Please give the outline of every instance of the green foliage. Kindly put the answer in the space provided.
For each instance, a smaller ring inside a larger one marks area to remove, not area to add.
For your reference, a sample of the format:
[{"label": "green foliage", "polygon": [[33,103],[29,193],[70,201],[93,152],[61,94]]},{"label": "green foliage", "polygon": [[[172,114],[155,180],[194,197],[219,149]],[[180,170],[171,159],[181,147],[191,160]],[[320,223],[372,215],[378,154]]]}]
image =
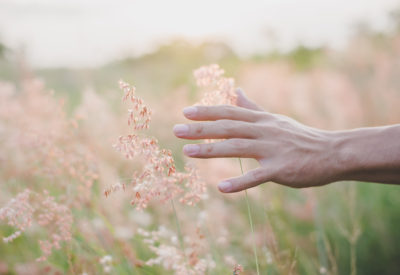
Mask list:
[{"label": "green foliage", "polygon": [[[274,233],[280,260],[286,263],[295,263],[295,272],[302,274],[320,274],[320,268],[325,267],[329,270],[334,270],[337,264],[337,274],[351,274],[351,246],[348,233],[359,227],[360,235],[355,244],[357,270],[357,274],[400,274],[400,188],[395,186],[347,182],[324,187],[316,191],[316,204],[308,218],[300,218],[290,211],[290,203],[299,208],[307,204],[309,198],[299,190],[266,185],[257,187],[263,194],[273,194],[270,201],[254,200],[251,204],[256,231]],[[280,62],[289,64],[299,71],[303,71],[320,68],[322,61],[328,58],[324,48],[311,48],[300,46],[287,53],[277,52],[255,56],[248,60],[242,60],[224,43],[206,43],[195,45],[177,39],[144,56],[119,60],[97,68],[70,69],[58,68],[35,70],[35,74],[44,79],[47,87],[55,90],[57,96],[66,97],[68,106],[71,112],[78,106],[82,98],[82,91],[89,87],[108,100],[112,91],[116,91],[116,82],[121,78],[129,82],[133,82],[139,91],[144,91],[144,97],[160,98],[169,96],[172,90],[182,87],[188,88],[189,97],[194,98],[194,90],[193,79],[190,73],[193,69],[203,64],[218,63],[227,70],[229,75],[239,74],[241,68],[256,63],[266,63]],[[50,257],[50,264],[62,273],[70,272],[70,267],[79,258],[89,266],[98,264],[97,260],[109,250],[118,261],[114,266],[117,274],[169,274],[160,267],[136,267],[128,260],[120,243],[107,243],[105,235],[99,234],[92,240],[85,239],[84,235],[75,228],[73,242]],[[33,234],[20,236],[10,245],[0,242],[0,260],[9,263],[11,271],[17,263],[30,262],[41,254]],[[97,211],[96,206],[101,205],[104,198],[99,183],[95,181],[92,191],[91,203],[74,212],[74,216],[86,218],[90,220],[99,219],[105,224],[107,234],[114,235],[116,230],[104,214]],[[229,233],[233,235],[229,253],[238,256],[247,270],[255,270],[251,247],[244,244],[244,227],[234,226]],[[364,40],[376,47],[376,51],[385,50],[391,37],[400,31],[400,12],[396,10],[393,14],[393,23],[396,28],[391,34],[374,32],[366,28],[359,28],[358,33]],[[0,43],[0,76],[2,80],[18,81],[18,71],[12,63],[5,59],[6,47]],[[227,198],[221,196],[220,200],[225,205],[231,205],[232,213],[231,219],[247,220],[247,208],[243,198]],[[227,274],[232,271],[222,262],[225,252],[220,249],[211,235],[207,235],[212,248],[213,257],[217,265],[214,274]],[[259,247],[259,258],[261,270],[267,270],[269,274],[282,274],[283,268],[275,260],[268,264],[265,250]],[[135,236],[128,244],[137,254],[137,259],[148,259],[154,255],[143,243],[141,237]],[[183,141],[160,140],[162,147],[172,147],[175,156],[179,156],[176,162],[178,167],[182,168],[183,164],[181,149]],[[364,68],[367,72],[363,73],[362,68],[357,69],[361,77],[354,77],[358,85],[370,86],[368,80],[376,72],[372,69]],[[8,225],[0,225],[0,235],[6,236],[13,232]],[[16,187],[25,183],[10,180],[6,183]],[[350,65],[346,76],[351,77],[355,70]],[[273,249],[265,238],[262,246]],[[354,187],[355,198],[348,196]],[[173,220],[172,216],[157,218],[167,220]],[[189,218],[194,211],[189,210],[185,218]],[[49,192],[56,192],[56,187],[53,191],[49,183]],[[157,225],[153,223],[149,226],[154,230]],[[129,212],[131,206],[127,205],[125,211]],[[93,267],[98,274],[102,271]],[[111,146],[107,142],[104,147]]]},{"label": "green foliage", "polygon": [[289,61],[293,63],[295,67],[301,70],[307,69],[312,67],[321,57],[323,53],[323,49],[321,48],[314,48],[316,49],[306,47],[301,45],[290,52],[286,55],[286,57]]}]

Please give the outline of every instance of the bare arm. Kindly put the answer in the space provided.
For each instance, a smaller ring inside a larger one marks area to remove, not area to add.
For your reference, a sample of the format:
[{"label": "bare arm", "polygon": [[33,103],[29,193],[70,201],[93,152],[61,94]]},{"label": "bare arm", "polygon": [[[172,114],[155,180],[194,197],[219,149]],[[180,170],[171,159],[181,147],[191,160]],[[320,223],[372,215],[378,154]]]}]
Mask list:
[{"label": "bare arm", "polygon": [[174,132],[176,136],[186,139],[226,139],[215,143],[205,144],[193,144],[185,145],[184,152],[188,156],[198,158],[209,158],[232,157],[253,158],[259,161],[260,167],[247,173],[242,176],[225,180],[218,185],[219,189],[223,192],[237,192],[270,181],[297,188],[322,185],[341,180],[355,180],[386,183],[400,184],[400,124],[391,126],[356,129],[349,131],[328,132],[303,125],[288,117],[268,113],[246,98],[242,92],[238,91],[238,106],[198,106],[185,108],[184,113],[188,119],[202,122],[174,126]]},{"label": "bare arm", "polygon": [[333,147],[336,151],[335,158],[341,162],[340,169],[337,180],[353,180],[386,183],[400,184],[400,124],[390,126],[355,129],[348,131],[332,132],[328,134],[333,143]]}]

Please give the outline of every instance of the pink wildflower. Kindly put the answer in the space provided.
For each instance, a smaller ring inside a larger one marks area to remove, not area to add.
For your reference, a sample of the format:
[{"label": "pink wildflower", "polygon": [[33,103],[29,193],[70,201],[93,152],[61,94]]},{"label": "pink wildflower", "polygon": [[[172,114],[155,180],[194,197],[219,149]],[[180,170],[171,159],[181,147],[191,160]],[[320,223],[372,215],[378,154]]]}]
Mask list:
[{"label": "pink wildflower", "polygon": [[[159,147],[157,139],[143,135],[138,131],[150,128],[148,127],[151,120],[151,110],[145,105],[143,101],[135,95],[135,88],[120,80],[120,87],[124,92],[123,100],[128,101],[134,106],[129,111],[128,125],[133,126],[134,133],[124,136],[120,136],[116,144],[112,145],[115,149],[123,154],[129,159],[140,157],[144,165],[142,171],[135,171],[130,182],[132,186],[132,199],[131,203],[138,209],[143,209],[147,207],[150,201],[155,199],[164,202],[182,194],[181,202],[189,205],[193,205],[199,201],[201,197],[206,191],[205,184],[199,180],[198,176],[194,169],[187,169],[187,173],[178,173],[175,167],[175,163],[170,150],[162,149]],[[114,191],[126,189],[126,184],[118,183],[108,187],[103,193],[107,196]]]},{"label": "pink wildflower", "polygon": [[51,254],[53,249],[57,250],[61,248],[60,242],[65,241],[69,241],[71,238],[71,228],[73,220],[71,212],[67,206],[57,203],[53,197],[49,195],[47,191],[44,191],[43,194],[37,193],[27,189],[20,193],[13,199],[11,199],[7,205],[0,209],[0,221],[7,221],[7,223],[17,229],[12,235],[3,238],[3,241],[7,243],[12,241],[29,228],[30,228],[35,221],[40,226],[48,232],[49,239],[45,240],[39,240],[39,245],[42,251],[42,256],[36,260],[43,261]]},{"label": "pink wildflower", "polygon": [[206,193],[206,186],[205,182],[201,180],[198,174],[198,170],[192,167],[188,166],[184,169],[186,169],[186,173],[182,173],[178,174],[178,178],[180,178],[180,181],[184,182],[185,192],[180,199],[180,202],[189,205],[194,205],[202,199],[203,199]]},{"label": "pink wildflower", "polygon": [[204,237],[197,228],[196,232],[191,237],[187,236],[185,238],[185,250],[183,251],[179,246],[178,237],[171,231],[162,226],[160,226],[158,230],[149,232],[141,229],[137,231],[144,239],[144,243],[148,244],[149,248],[156,254],[156,257],[149,259],[146,263],[146,265],[160,265],[167,270],[173,270],[175,274],[188,275],[192,275],[205,274],[216,266],[210,254],[206,253],[207,249],[206,244],[207,243]]},{"label": "pink wildflower", "polygon": [[202,105],[218,105],[229,104],[234,105],[236,104],[235,83],[234,79],[230,78],[224,77],[224,70],[220,68],[218,64],[212,64],[212,65],[200,67],[200,68],[194,71],[194,76],[196,80],[197,85],[201,88],[205,89],[204,95],[200,103]]},{"label": "pink wildflower", "polygon": [[132,109],[128,109],[128,125],[133,126],[133,129],[136,130],[148,129],[151,118],[152,111],[144,104],[143,100],[135,96],[135,91],[136,91],[135,87],[130,85],[126,83],[121,80],[119,83],[120,89],[124,91],[125,94],[122,101],[126,101],[129,99],[133,107]]},{"label": "pink wildflower", "polygon": [[233,271],[233,275],[238,275],[240,274],[244,271],[242,266],[240,264],[236,264]]},{"label": "pink wildflower", "polygon": [[[2,137],[0,144],[0,166],[5,179],[17,178],[34,182],[34,187],[41,189],[46,188],[46,182],[56,182],[58,187],[69,192],[68,205],[78,205],[82,202],[86,202],[90,199],[92,183],[98,178],[95,158],[88,146],[82,144],[80,133],[74,125],[76,121],[71,121],[65,113],[63,104],[43,88],[43,84],[37,80],[28,80],[22,86],[22,90],[17,92],[10,87],[4,87],[0,82],[0,89],[6,89],[0,92],[0,129]],[[47,180],[35,181],[36,176]]]}]

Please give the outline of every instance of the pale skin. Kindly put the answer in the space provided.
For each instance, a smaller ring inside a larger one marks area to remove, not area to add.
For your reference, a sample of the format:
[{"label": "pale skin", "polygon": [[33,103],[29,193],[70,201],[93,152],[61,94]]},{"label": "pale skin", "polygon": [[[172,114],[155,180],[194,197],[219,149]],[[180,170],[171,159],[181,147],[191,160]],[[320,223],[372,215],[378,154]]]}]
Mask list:
[{"label": "pale skin", "polygon": [[247,98],[243,92],[238,88],[237,106],[224,105],[214,106],[193,106],[185,108],[183,112],[186,118],[199,122],[175,125],[174,130],[175,135],[180,138],[193,140],[204,139],[224,139],[213,143],[195,144],[188,144],[184,146],[183,151],[187,156],[195,158],[222,158],[229,157],[252,158],[258,161],[259,167],[246,173],[241,176],[224,180],[217,185],[221,192],[228,193],[241,191],[269,181],[296,188],[319,186],[338,181],[348,180],[383,183],[400,184],[400,124],[380,127],[363,128],[344,131],[326,131],[306,126],[286,116],[268,113]]}]

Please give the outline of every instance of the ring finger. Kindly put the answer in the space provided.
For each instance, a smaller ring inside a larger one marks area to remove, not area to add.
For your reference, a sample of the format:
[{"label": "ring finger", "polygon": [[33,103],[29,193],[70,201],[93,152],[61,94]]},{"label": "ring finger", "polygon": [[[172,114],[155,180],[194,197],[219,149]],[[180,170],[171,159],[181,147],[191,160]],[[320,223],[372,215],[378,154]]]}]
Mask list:
[{"label": "ring finger", "polygon": [[215,158],[232,157],[236,157],[255,158],[259,157],[260,151],[258,141],[249,139],[229,139],[222,141],[213,143],[205,144],[189,144],[184,146],[183,150],[186,155],[190,157],[201,158]]}]

